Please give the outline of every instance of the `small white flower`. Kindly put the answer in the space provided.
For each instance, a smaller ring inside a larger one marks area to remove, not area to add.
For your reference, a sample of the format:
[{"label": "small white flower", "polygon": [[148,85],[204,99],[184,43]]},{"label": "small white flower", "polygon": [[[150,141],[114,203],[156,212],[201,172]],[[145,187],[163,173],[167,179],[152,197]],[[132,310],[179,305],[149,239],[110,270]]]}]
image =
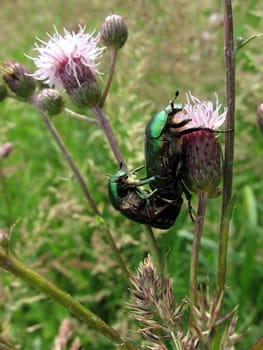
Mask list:
[{"label": "small white flower", "polygon": [[222,106],[219,102],[217,94],[215,93],[216,100],[215,107],[212,101],[205,100],[201,100],[194,96],[193,96],[190,91],[187,95],[187,104],[185,104],[183,110],[175,115],[180,121],[182,120],[189,119],[190,121],[184,127],[184,129],[195,128],[199,127],[208,128],[214,130],[218,130],[221,125],[225,122],[227,111],[226,106],[221,114],[220,110]]},{"label": "small white flower", "polygon": [[80,82],[83,72],[83,68],[88,68],[93,75],[101,74],[98,70],[98,64],[97,60],[101,57],[105,47],[98,48],[99,34],[94,37],[94,32],[88,34],[84,33],[85,27],[78,26],[80,29],[78,33],[67,31],[64,27],[64,36],[60,35],[55,27],[55,34],[52,36],[48,34],[49,40],[46,42],[38,38],[36,39],[43,45],[39,45],[36,41],[34,50],[38,51],[39,55],[38,57],[28,57],[33,60],[37,68],[35,72],[31,75],[36,79],[41,80],[46,83],[51,87],[55,86],[59,90],[63,89],[63,82],[60,77],[66,72],[69,77],[71,76],[76,80],[78,85],[80,86]]}]

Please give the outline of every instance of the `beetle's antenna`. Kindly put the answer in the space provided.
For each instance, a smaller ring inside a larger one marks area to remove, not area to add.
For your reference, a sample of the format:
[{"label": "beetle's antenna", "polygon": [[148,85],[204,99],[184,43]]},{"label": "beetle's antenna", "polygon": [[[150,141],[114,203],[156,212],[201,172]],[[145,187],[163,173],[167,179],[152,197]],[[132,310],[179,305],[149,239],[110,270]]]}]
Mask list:
[{"label": "beetle's antenna", "polygon": [[176,99],[179,95],[179,91],[177,90],[176,89],[175,94],[173,100],[170,101],[170,104],[173,111],[174,108],[174,103]]}]

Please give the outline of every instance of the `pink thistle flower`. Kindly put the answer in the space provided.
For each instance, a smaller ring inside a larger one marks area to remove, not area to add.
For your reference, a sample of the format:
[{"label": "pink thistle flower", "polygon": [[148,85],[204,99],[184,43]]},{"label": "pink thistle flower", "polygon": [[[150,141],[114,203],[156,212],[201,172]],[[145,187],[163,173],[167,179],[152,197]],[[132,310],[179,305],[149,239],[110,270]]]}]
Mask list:
[{"label": "pink thistle flower", "polygon": [[178,119],[180,121],[187,119],[191,120],[181,129],[187,129],[200,127],[201,128],[208,128],[212,130],[218,131],[220,127],[225,121],[226,116],[227,112],[226,106],[221,114],[220,111],[222,106],[219,102],[217,94],[215,93],[216,102],[214,107],[213,102],[208,100],[201,100],[194,96],[190,92],[186,94],[187,98],[187,102],[184,106],[183,110],[175,115]]},{"label": "pink thistle flower", "polygon": [[101,74],[98,69],[98,64],[97,60],[101,57],[105,47],[98,48],[99,34],[94,37],[94,32],[88,34],[84,33],[85,27],[78,26],[80,29],[78,33],[67,31],[64,27],[64,36],[60,35],[55,27],[55,34],[52,36],[48,34],[49,40],[46,42],[38,38],[37,39],[42,45],[35,43],[35,46],[34,50],[38,51],[39,55],[38,57],[28,57],[33,60],[37,68],[36,71],[32,75],[35,79],[40,80],[47,84],[51,87],[55,86],[59,90],[66,88],[64,79],[66,74],[68,80],[70,78],[75,80],[76,84],[80,87],[85,79],[85,77],[88,73],[89,77]]},{"label": "pink thistle flower", "polygon": [[[220,113],[221,105],[216,94],[216,102],[215,106],[211,101],[200,100],[189,93],[187,95],[187,102],[182,111],[176,114],[179,121],[190,120],[182,127],[185,133],[182,138],[182,173],[183,181],[190,190],[198,194],[206,193],[212,196],[218,193],[218,186],[221,176],[221,170],[222,156],[220,146],[217,140],[216,133],[225,120],[227,112],[227,107]],[[200,130],[191,131],[190,129],[196,129]],[[189,134],[185,132],[189,129]]]}]

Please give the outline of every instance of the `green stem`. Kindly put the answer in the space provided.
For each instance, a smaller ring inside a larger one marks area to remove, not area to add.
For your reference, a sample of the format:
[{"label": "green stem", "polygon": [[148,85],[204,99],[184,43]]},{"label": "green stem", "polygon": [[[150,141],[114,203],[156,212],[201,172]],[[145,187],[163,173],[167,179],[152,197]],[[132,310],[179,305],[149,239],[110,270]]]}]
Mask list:
[{"label": "green stem", "polygon": [[225,133],[225,150],[224,152],[225,156],[223,174],[223,189],[222,210],[220,228],[219,253],[218,260],[217,296],[221,295],[224,289],[226,275],[227,255],[229,224],[229,220],[226,220],[226,213],[232,194],[233,171],[234,149],[234,139],[235,117],[235,51],[233,33],[233,28],[232,5],[231,0],[223,0],[224,24],[225,59],[226,73],[226,104],[228,109],[226,121],[226,130],[232,130]]},{"label": "green stem", "polygon": [[160,248],[152,230],[151,226],[145,225],[144,224],[144,228],[146,235],[146,236],[149,246],[149,250],[153,260],[154,264],[159,275],[162,281],[164,280],[164,267],[161,253]]},{"label": "green stem", "polygon": [[109,72],[106,83],[105,82],[105,87],[103,92],[99,103],[99,107],[101,108],[103,107],[107,96],[112,82],[113,77],[117,59],[117,56],[118,50],[114,48],[112,48],[111,51],[111,61],[109,69]]},{"label": "green stem", "polygon": [[75,112],[70,109],[66,108],[64,108],[64,112],[71,117],[76,119],[84,121],[88,123],[93,124],[98,126],[99,124],[98,120],[94,118],[91,118],[85,115],[80,114]]},{"label": "green stem", "polygon": [[195,223],[195,230],[193,240],[191,260],[190,267],[190,297],[193,303],[193,305],[195,305],[197,298],[197,280],[198,262],[202,233],[203,229],[204,219],[206,207],[208,195],[206,194],[199,194],[198,201],[197,217]]},{"label": "green stem", "polygon": [[121,349],[134,350],[138,349],[133,343],[120,335],[119,333],[109,326],[101,319],[81,304],[72,298],[69,294],[64,292],[55,285],[25,265],[13,256],[9,251],[7,255],[0,250],[0,266],[10,272],[41,292],[65,307],[77,317],[84,322],[90,327],[120,346]]},{"label": "green stem", "polygon": [[104,223],[102,216],[95,202],[92,197],[88,188],[84,180],[72,158],[63,141],[49,117],[41,110],[39,111],[46,126],[56,143],[71,169],[76,179],[79,184],[82,191],[93,212],[103,223],[102,227],[112,250],[119,264],[122,271],[128,280],[130,278],[130,274],[125,262],[119,250],[116,245],[113,237],[110,231]]}]

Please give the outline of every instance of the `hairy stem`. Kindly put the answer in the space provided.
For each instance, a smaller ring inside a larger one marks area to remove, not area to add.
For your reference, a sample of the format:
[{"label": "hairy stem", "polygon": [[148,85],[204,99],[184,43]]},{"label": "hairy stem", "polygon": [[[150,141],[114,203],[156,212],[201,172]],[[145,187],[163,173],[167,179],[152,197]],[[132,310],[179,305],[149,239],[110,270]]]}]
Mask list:
[{"label": "hairy stem", "polygon": [[224,16],[224,32],[225,54],[226,78],[225,76],[226,84],[226,103],[228,110],[226,120],[226,130],[231,130],[225,134],[225,149],[224,153],[225,157],[224,161],[223,178],[223,191],[222,210],[220,228],[220,236],[219,247],[218,264],[217,295],[221,295],[225,285],[226,272],[228,239],[229,227],[229,220],[225,220],[226,213],[232,194],[233,169],[234,151],[234,138],[235,116],[235,51],[233,33],[232,0],[222,0]]},{"label": "hairy stem", "polygon": [[107,96],[111,85],[115,69],[117,58],[118,49],[112,48],[111,51],[111,61],[109,69],[109,71],[106,83],[105,84],[104,90],[101,97],[99,104],[100,109],[101,108],[103,107]]},{"label": "hairy stem", "polygon": [[190,267],[190,297],[194,305],[196,301],[197,297],[197,280],[198,262],[202,233],[203,229],[204,219],[206,207],[208,195],[206,194],[199,194],[198,201],[197,217],[195,223],[195,228],[193,240],[191,260]]},{"label": "hairy stem", "polygon": [[73,314],[84,322],[90,327],[120,346],[121,349],[134,350],[138,348],[130,341],[123,337],[119,333],[109,326],[101,319],[73,298],[67,293],[64,292],[55,285],[25,265],[12,255],[10,251],[6,254],[0,250],[0,266],[4,269],[23,280],[23,281],[37,289],[44,294],[65,307]]},{"label": "hairy stem", "polygon": [[100,107],[96,106],[97,107],[93,107],[93,111],[96,116],[97,116],[99,123],[99,124],[105,135],[108,141],[116,160],[119,165],[121,164],[123,169],[127,171],[127,166],[121,153],[119,148],[118,143],[113,132],[111,125],[107,117],[104,112]]}]

